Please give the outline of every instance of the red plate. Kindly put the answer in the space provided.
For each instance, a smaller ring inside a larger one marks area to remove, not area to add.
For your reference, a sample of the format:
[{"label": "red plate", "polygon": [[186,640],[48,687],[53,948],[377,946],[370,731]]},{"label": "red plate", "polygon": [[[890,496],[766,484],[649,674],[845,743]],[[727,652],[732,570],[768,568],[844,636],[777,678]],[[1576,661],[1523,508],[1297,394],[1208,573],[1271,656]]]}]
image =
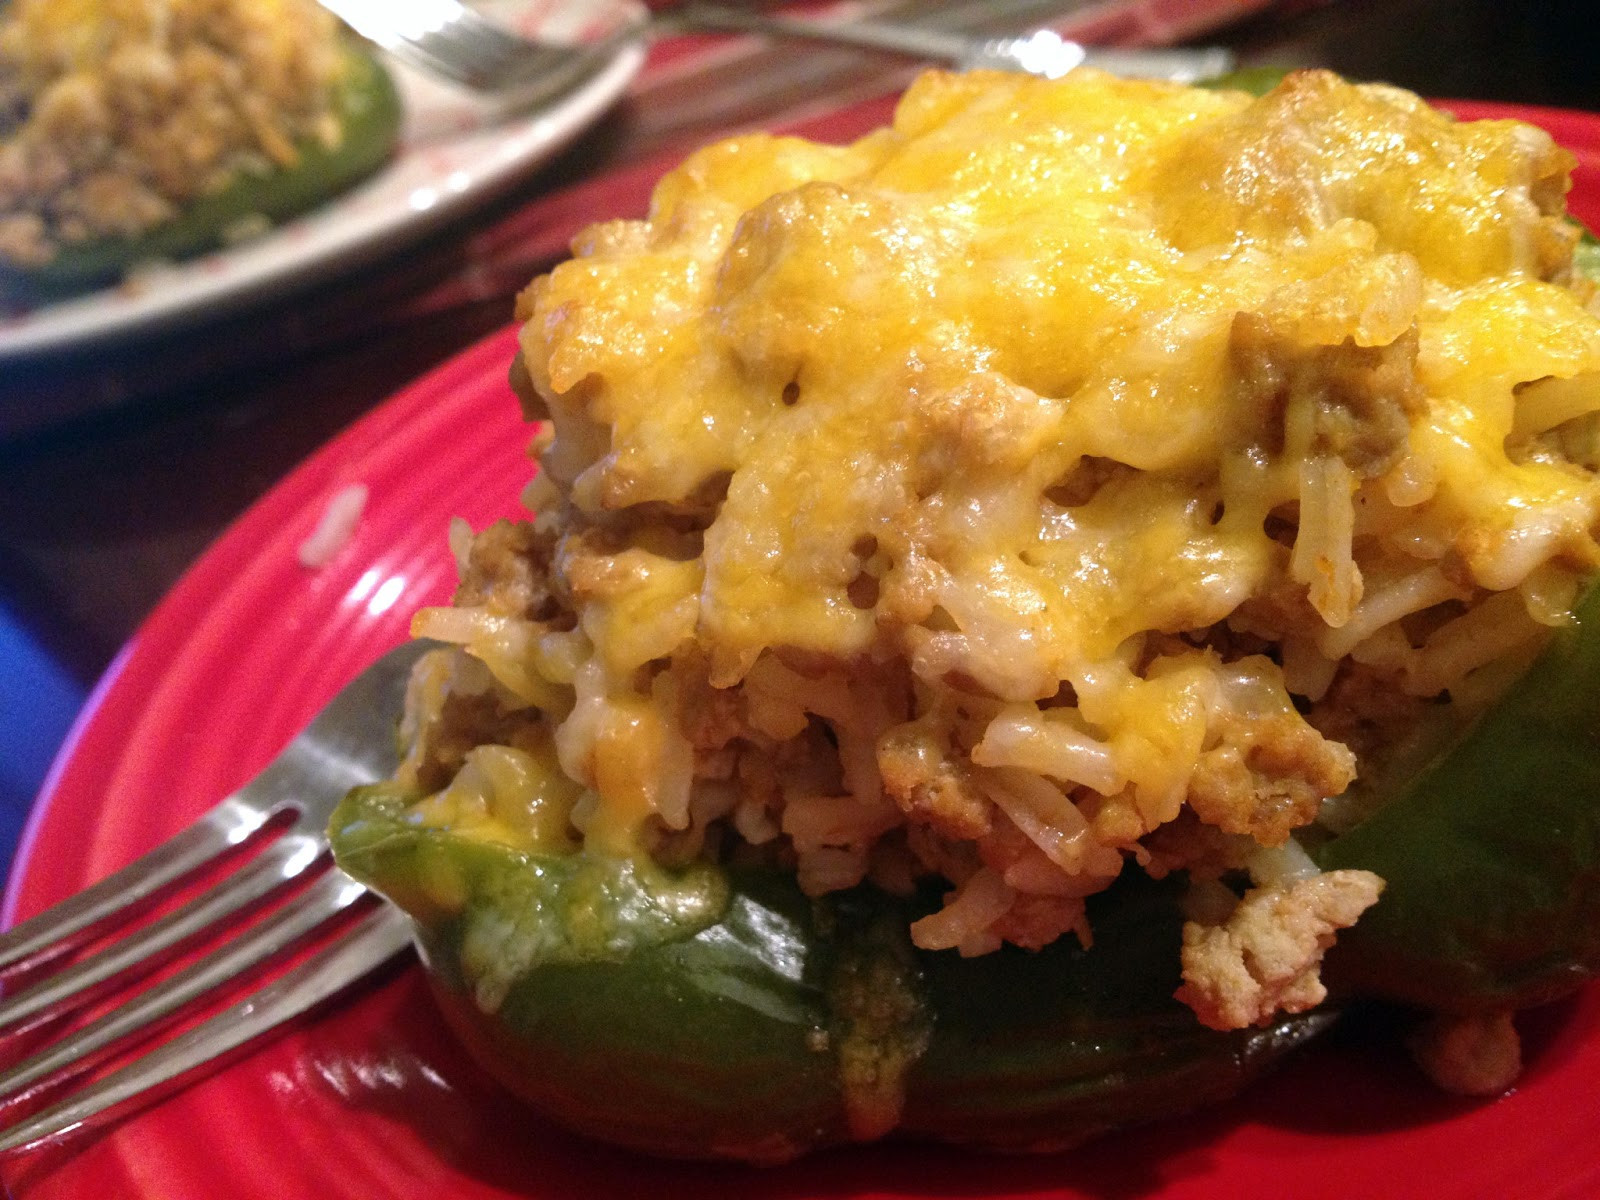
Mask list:
[{"label": "red plate", "polygon": [[[878,1146],[827,1153],[785,1168],[762,1170],[651,1162],[569,1137],[509,1102],[457,1051],[432,1009],[416,969],[405,969],[66,1155],[48,1155],[7,1164],[5,1178],[17,1196],[347,1200],[618,1196],[871,1197],[1163,1197],[1203,1200],[1293,1196],[1305,1200],[1376,1196],[1571,1198],[1600,1195],[1600,987],[1525,1020],[1531,1064],[1515,1093],[1483,1105],[1445,1099],[1420,1082],[1396,1046],[1358,1030],[1339,1031],[1243,1098],[1180,1122],[1120,1135],[1067,1156],[1000,1159],[929,1147]],[[21,918],[97,879],[170,834],[261,766],[366,661],[405,635],[410,610],[445,598],[454,581],[445,532],[452,514],[480,526],[513,510],[526,436],[503,378],[515,342],[509,330],[472,349],[379,408],[309,460],[233,526],[165,599],[102,682],[56,766],[33,817],[8,894],[8,915]],[[1600,221],[1600,117],[1461,102],[1462,116],[1516,116],[1543,124],[1582,157],[1573,209],[1592,223]],[[300,567],[295,552],[335,492],[358,481],[371,493],[355,539],[323,570]]]}]

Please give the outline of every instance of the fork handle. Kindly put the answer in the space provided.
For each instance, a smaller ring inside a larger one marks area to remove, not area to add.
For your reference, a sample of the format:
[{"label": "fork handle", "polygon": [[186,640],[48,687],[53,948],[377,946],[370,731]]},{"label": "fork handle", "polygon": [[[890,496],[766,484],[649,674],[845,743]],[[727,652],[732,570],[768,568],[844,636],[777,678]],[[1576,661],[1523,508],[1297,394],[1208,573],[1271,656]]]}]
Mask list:
[{"label": "fork handle", "polygon": [[[1015,70],[1020,63],[1016,53],[994,53],[1023,38],[985,37],[904,24],[878,24],[868,21],[819,21],[784,17],[714,4],[688,3],[675,10],[670,18],[681,28],[797,38],[874,49],[959,66],[994,66]],[[1089,65],[1124,77],[1161,79],[1187,83],[1213,78],[1233,68],[1233,55],[1224,48],[1098,47],[1058,41],[1056,48],[1077,51],[1043,73],[1052,77],[1075,65]]]},{"label": "fork handle", "polygon": [[750,33],[807,39],[888,51],[909,56],[956,63],[972,46],[968,36],[908,25],[889,26],[857,21],[821,22],[757,13],[715,4],[687,3],[676,10],[672,16],[684,27],[701,30]]}]

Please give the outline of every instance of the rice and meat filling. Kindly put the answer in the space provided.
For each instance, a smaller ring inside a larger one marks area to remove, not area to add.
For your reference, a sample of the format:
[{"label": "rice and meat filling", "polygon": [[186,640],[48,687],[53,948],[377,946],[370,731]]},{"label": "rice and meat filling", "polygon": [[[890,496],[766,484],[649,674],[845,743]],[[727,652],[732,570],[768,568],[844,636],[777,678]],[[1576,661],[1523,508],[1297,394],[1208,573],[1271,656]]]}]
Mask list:
[{"label": "rice and meat filling", "polygon": [[341,134],[332,98],[343,69],[335,19],[311,0],[15,0],[0,13],[0,261],[21,268],[44,266],[64,247],[104,237],[136,235],[170,220],[192,201],[223,186],[237,174],[294,165],[297,142],[315,138],[332,146]]},{"label": "rice and meat filling", "polygon": [[409,778],[437,796],[423,818],[503,835],[503,816],[537,808],[550,835],[614,852],[781,863],[814,895],[869,882],[898,893],[940,879],[945,905],[912,926],[915,944],[970,954],[1092,938],[1083,902],[1126,870],[1187,874],[1191,886],[1180,995],[1209,1026],[1239,1028],[1319,1003],[1321,955],[1383,890],[1368,871],[1317,872],[1301,841],[1350,820],[1436,725],[1480,706],[1567,614],[1595,564],[1600,485],[1590,465],[1561,451],[1600,409],[1600,326],[1569,272],[1574,233],[1562,212],[1569,158],[1538,130],[1509,122],[1455,123],[1404,92],[1302,72],[1263,100],[1076,73],[1056,83],[1002,75],[925,75],[902,100],[893,126],[845,147],[750,135],[699,152],[658,186],[649,220],[598,225],[523,296],[518,389],[541,431],[530,521],[456,533],[464,580],[454,608],[423,611],[415,632],[464,647],[430,663],[416,683]]}]

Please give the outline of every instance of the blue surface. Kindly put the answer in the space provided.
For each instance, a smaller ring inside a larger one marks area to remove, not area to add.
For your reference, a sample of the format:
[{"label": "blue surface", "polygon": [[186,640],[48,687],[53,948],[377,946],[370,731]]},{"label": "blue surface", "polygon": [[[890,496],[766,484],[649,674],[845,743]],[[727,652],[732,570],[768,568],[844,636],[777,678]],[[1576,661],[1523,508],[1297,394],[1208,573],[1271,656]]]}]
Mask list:
[{"label": "blue surface", "polygon": [[0,862],[8,871],[27,815],[54,756],[87,697],[87,689],[45,650],[10,608],[0,602]]}]

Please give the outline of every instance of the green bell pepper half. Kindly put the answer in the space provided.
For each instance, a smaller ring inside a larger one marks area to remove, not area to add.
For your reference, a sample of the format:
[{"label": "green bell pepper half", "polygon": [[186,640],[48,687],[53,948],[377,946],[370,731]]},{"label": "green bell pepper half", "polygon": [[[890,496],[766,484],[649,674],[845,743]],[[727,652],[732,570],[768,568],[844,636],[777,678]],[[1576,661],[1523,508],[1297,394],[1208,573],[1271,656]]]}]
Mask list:
[{"label": "green bell pepper half", "polygon": [[[332,817],[330,832],[340,865],[408,912],[441,1010],[476,1060],[553,1121],[612,1143],[667,1156],[780,1162],[820,1146],[899,1133],[998,1150],[1059,1149],[1121,1126],[1178,1114],[1227,1096],[1335,1020],[1334,1005],[1231,1034],[1205,1029],[1178,1001],[1181,882],[1130,874],[1088,903],[1094,950],[1065,938],[1031,955],[1011,948],[975,959],[913,949],[906,926],[937,903],[932,895],[903,900],[868,888],[811,901],[789,877],[700,866],[684,872],[584,853],[540,855],[424,827],[406,814],[415,797],[390,784],[354,790]],[[1386,880],[1385,894],[1328,952],[1322,976],[1342,999],[1373,997],[1458,1013],[1529,1006],[1552,1000],[1600,972],[1600,587],[1594,587],[1520,680],[1371,817],[1313,850],[1319,867],[1372,869]],[[1600,279],[1600,244],[1585,230],[1574,266]]]},{"label": "green bell pepper half", "polygon": [[334,844],[340,865],[408,911],[442,1012],[475,1058],[508,1087],[558,1123],[612,1143],[667,1156],[781,1162],[820,1146],[899,1133],[997,1149],[1055,1149],[1119,1126],[1179,1112],[1233,1093],[1272,1062],[1332,1022],[1327,1012],[1282,1018],[1268,1027],[1223,1034],[1203,1028],[1172,995],[1179,983],[1180,883],[1133,876],[1090,902],[1096,950],[1064,938],[1038,954],[1009,949],[974,960],[913,949],[906,925],[938,904],[933,894],[902,901],[867,887],[816,901],[803,896],[791,876],[702,866],[675,873],[650,863],[575,854],[539,855],[423,827],[406,817],[414,797],[390,785],[353,791],[332,818]]},{"label": "green bell pepper half", "polygon": [[275,224],[314,208],[372,174],[394,154],[402,116],[400,99],[388,72],[367,49],[351,42],[343,49],[346,67],[333,98],[342,134],[337,144],[330,147],[314,137],[299,141],[295,165],[260,172],[240,171],[221,188],[196,199],[171,220],[136,235],[104,237],[63,246],[48,264],[23,269],[0,261],[0,296],[35,305],[116,282],[131,268],[142,263],[180,260],[224,245],[231,231],[257,216]]},{"label": "green bell pepper half", "polygon": [[1330,985],[1446,1011],[1465,1012],[1540,1004],[1567,992],[1600,969],[1600,587],[1581,602],[1573,625],[1558,629],[1538,661],[1484,716],[1382,809],[1313,853],[1322,868],[1362,867],[1386,879],[1384,898],[1341,936],[1325,961],[1324,978]]}]

